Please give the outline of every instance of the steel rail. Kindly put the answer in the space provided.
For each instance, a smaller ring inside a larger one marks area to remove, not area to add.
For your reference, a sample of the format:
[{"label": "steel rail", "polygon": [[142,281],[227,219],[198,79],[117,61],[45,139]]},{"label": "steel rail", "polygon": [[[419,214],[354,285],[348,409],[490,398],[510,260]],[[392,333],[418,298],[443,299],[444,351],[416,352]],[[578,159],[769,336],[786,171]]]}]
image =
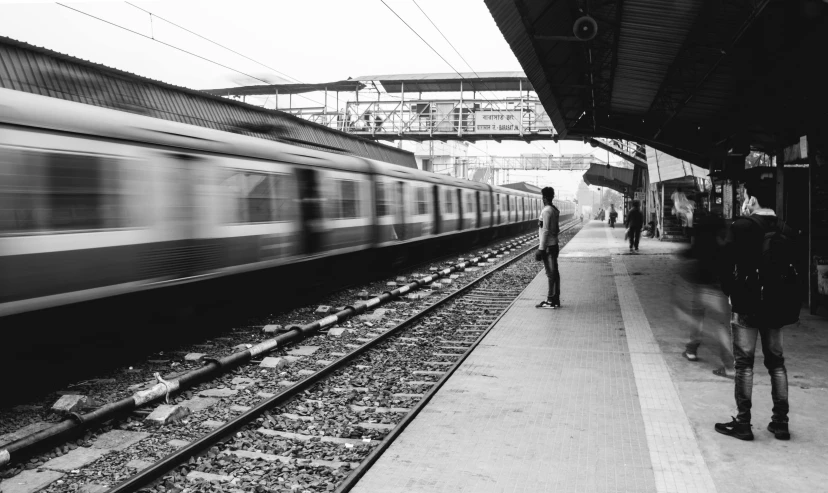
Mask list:
[{"label": "steel rail", "polygon": [[[348,493],[362,477],[374,464],[379,458],[402,433],[405,429],[425,407],[433,397],[471,354],[494,327],[509,310],[528,287],[527,285],[500,313],[496,318],[446,372],[405,416],[383,439],[345,480],[332,493]],[[530,248],[522,252],[489,273],[488,276],[506,268],[532,252],[535,248]],[[567,231],[576,226],[574,224],[561,232]]]},{"label": "steel rail", "polygon": [[[287,403],[298,394],[317,384],[329,375],[351,361],[451,300],[467,292],[495,273],[501,271],[532,251],[535,247],[531,247],[454,292],[449,294],[375,338],[329,364],[312,375],[260,403],[218,428],[170,454],[121,483],[109,489],[105,493],[133,493],[145,487],[196,455],[208,449],[234,431],[252,422],[268,409]],[[448,275],[459,266],[465,266],[467,261],[444,270],[440,274]],[[520,246],[535,239],[535,235],[523,235]],[[387,298],[387,302],[408,291],[406,290]],[[574,227],[579,223],[573,223],[564,232]],[[386,442],[385,438],[378,446]],[[390,440],[383,449],[390,445]],[[405,286],[394,291],[409,287]],[[514,242],[507,244],[515,246]]]},{"label": "steel rail", "polygon": [[[355,303],[336,313],[302,326],[296,325],[287,326],[285,332],[245,350],[228,355],[222,358],[206,358],[205,365],[168,381],[163,380],[156,372],[157,383],[149,389],[137,392],[130,396],[108,404],[86,414],[72,413],[69,418],[50,427],[7,444],[0,451],[0,467],[29,456],[56,443],[77,435],[95,425],[127,413],[226,372],[260,355],[305,338],[321,329],[341,322],[375,307],[383,305],[406,293],[414,291],[456,271],[491,257],[494,253],[487,253],[439,271],[368,300]],[[533,234],[524,234],[491,251],[500,252],[530,240]]]}]

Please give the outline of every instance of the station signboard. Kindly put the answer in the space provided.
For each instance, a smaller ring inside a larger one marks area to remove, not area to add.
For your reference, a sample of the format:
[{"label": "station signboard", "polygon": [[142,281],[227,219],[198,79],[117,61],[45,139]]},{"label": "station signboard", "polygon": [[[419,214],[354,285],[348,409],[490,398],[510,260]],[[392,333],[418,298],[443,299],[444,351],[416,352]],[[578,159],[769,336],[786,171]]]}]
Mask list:
[{"label": "station signboard", "polygon": [[480,133],[521,134],[521,112],[517,111],[505,110],[501,111],[495,110],[479,110],[474,113],[475,132]]}]

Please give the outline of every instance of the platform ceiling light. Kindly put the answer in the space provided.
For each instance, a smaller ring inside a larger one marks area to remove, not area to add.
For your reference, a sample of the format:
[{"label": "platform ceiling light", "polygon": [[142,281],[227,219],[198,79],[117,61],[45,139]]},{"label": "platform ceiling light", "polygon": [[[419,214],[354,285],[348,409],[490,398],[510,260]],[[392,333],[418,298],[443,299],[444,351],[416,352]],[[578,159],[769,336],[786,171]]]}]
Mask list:
[{"label": "platform ceiling light", "polygon": [[583,16],[577,19],[576,19],[573,25],[573,32],[575,37],[580,41],[589,41],[595,38],[597,34],[598,28],[596,21],[591,16]]}]

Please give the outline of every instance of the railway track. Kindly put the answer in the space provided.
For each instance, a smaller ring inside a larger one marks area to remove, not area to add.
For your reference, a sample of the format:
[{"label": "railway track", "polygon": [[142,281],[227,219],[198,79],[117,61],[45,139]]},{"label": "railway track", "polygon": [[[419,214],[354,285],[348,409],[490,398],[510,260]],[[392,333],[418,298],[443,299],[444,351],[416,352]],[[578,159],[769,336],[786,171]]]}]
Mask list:
[{"label": "railway track", "polygon": [[[496,267],[459,289],[455,285],[471,274],[450,274],[448,268],[428,277],[449,281],[436,292],[454,291],[434,303],[404,289],[405,296],[387,296],[388,308],[376,308],[372,313],[346,321],[330,315],[301,346],[268,354],[263,350],[251,362],[215,380],[201,383],[171,399],[169,407],[189,410],[189,414],[152,428],[147,428],[149,410],[133,410],[129,416],[106,424],[98,437],[127,436],[139,443],[123,450],[99,448],[106,451],[106,460],[95,460],[67,471],[45,491],[72,491],[121,482],[108,491],[212,491],[218,488],[225,491],[346,491],[422,407],[441,384],[537,272],[537,263],[524,261],[517,274],[507,274],[506,269],[535,247],[532,235],[521,238],[530,247],[516,254],[514,242],[502,259],[493,259]],[[88,434],[62,450],[68,456],[74,445],[91,445]],[[29,470],[50,470],[47,462]],[[419,286],[431,288],[435,283],[430,279]],[[580,224],[569,223],[568,232]]]}]

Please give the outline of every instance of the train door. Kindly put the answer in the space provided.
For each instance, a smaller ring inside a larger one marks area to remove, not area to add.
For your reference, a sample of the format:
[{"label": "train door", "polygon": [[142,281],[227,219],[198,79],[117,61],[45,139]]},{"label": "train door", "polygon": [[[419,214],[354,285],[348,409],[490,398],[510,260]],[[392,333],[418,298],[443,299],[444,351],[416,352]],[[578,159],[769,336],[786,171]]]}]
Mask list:
[{"label": "train door", "polygon": [[311,254],[320,251],[322,238],[322,212],[318,172],[312,169],[296,168],[295,172],[298,189],[298,194],[301,230],[300,237],[301,252]]},{"label": "train door", "polygon": [[439,186],[433,184],[432,189],[432,197],[433,213],[434,235],[442,233],[441,222],[441,202],[439,199]]},{"label": "train door", "polygon": [[494,222],[497,226],[501,224],[501,194],[495,194],[494,197],[495,206]]},{"label": "train door", "polygon": [[476,217],[475,222],[476,228],[482,228],[481,200],[480,190],[478,190],[474,192],[474,198],[476,206]]},{"label": "train door", "polygon": [[396,184],[397,194],[395,203],[391,205],[394,209],[394,226],[397,236],[400,241],[408,239],[408,230],[406,222],[409,207],[408,202],[408,196],[407,187],[405,183],[399,180]]},{"label": "train door", "polygon": [[457,210],[458,217],[458,221],[457,230],[459,231],[464,229],[464,221],[465,223],[464,215],[466,212],[463,201],[463,195],[462,190],[458,188],[456,191],[456,201],[458,205]]},{"label": "train door", "polygon": [[217,267],[220,255],[218,243],[212,239],[210,221],[211,213],[210,200],[214,189],[211,185],[209,161],[200,156],[180,153],[171,153],[162,155],[158,169],[159,187],[162,192],[158,202],[149,206],[158,208],[156,212],[162,243],[147,253],[148,257],[142,259],[140,267],[146,278],[160,277],[187,278]]}]

